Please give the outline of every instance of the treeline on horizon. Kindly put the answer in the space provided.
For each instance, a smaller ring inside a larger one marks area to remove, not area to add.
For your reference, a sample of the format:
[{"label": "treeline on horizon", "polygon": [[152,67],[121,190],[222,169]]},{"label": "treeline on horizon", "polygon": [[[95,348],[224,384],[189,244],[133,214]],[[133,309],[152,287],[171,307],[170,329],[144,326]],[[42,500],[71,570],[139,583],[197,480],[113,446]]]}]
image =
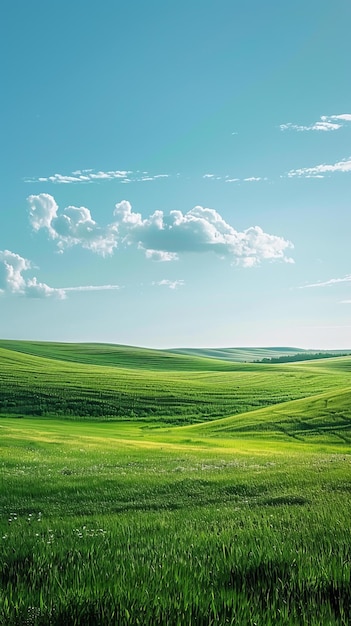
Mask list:
[{"label": "treeline on horizon", "polygon": [[350,352],[345,352],[341,353],[339,352],[335,353],[325,352],[318,352],[316,353],[298,353],[290,355],[286,355],[278,357],[267,358],[267,357],[258,360],[254,360],[253,363],[265,363],[269,364],[280,363],[294,362],[299,361],[312,360],[329,358],[333,358],[345,356],[350,356],[351,354]]}]

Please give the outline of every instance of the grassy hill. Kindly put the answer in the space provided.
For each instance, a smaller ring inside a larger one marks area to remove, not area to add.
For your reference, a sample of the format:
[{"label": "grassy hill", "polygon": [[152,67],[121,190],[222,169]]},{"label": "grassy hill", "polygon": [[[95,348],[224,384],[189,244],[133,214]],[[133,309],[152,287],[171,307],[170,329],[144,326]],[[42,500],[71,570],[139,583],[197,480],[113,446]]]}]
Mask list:
[{"label": "grassy hill", "polygon": [[280,364],[246,363],[120,346],[3,342],[0,347],[0,442],[1,464],[0,497],[0,536],[2,555],[0,566],[0,624],[42,626],[152,625],[157,624],[227,624],[281,626],[345,626],[350,623],[351,415],[350,357]]},{"label": "grassy hill", "polygon": [[[202,370],[225,370],[231,363],[250,362],[266,359],[285,357],[290,357],[297,354],[301,355],[305,353],[306,357],[316,352],[290,347],[244,348],[183,348],[160,350],[132,346],[94,343],[68,343],[4,340],[0,340],[0,347],[35,356],[40,356],[55,359],[90,364],[143,369]],[[333,351],[334,355],[339,351]],[[208,359],[212,359],[210,365]]]},{"label": "grassy hill", "polygon": [[[131,346],[93,343],[63,343],[43,342],[0,340],[0,348],[6,349],[25,354],[52,359],[92,365],[138,369],[161,370],[165,369],[186,371],[197,370],[209,370],[209,365],[205,355],[195,355],[178,354],[171,351],[150,349]],[[226,370],[230,365],[219,359],[211,361],[211,370]]]},{"label": "grassy hill", "polygon": [[98,344],[64,344],[2,341],[0,349],[0,414],[56,416],[74,419],[140,419],[151,421],[184,424],[212,420],[319,394],[348,386],[351,361],[349,357],[279,365],[247,363],[229,363],[211,358],[173,354],[167,352],[118,346],[106,346]]},{"label": "grassy hill", "polygon": [[321,443],[342,443],[351,444],[351,391],[349,387],[308,397],[225,418],[216,420],[210,423],[174,429],[174,435],[205,437],[265,438],[288,441],[292,439],[298,441]]}]

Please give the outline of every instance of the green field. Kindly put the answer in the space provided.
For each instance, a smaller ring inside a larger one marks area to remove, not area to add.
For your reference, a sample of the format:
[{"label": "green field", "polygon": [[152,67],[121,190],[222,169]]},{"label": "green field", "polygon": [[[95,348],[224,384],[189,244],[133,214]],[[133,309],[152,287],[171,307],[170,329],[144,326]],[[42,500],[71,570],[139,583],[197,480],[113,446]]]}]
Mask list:
[{"label": "green field", "polygon": [[228,624],[244,626],[349,625],[351,621],[351,416],[350,357],[274,365],[246,363],[189,354],[96,344],[53,344],[1,341],[0,346],[0,536],[1,546],[0,585],[0,624],[6,626],[115,625],[140,624],[203,625]]}]

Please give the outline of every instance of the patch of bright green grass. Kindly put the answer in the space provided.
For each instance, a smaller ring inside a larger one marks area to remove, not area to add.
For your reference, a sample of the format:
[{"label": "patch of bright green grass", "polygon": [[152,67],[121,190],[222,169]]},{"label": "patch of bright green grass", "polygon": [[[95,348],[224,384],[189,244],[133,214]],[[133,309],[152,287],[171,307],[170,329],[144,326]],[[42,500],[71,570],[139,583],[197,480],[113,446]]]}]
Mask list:
[{"label": "patch of bright green grass", "polygon": [[351,503],[351,446],[314,445],[297,442],[278,444],[261,440],[212,440],[212,446],[185,441],[180,428],[171,442],[158,431],[139,423],[81,423],[56,420],[1,418],[0,423],[0,623],[9,626],[71,626],[183,624],[225,624],[285,626],[345,626],[349,625],[351,560],[350,535]]},{"label": "patch of bright green grass", "polygon": [[302,441],[351,444],[351,390],[347,388],[298,400],[288,402],[250,412],[213,421],[214,422],[172,430],[173,435],[180,433],[191,436],[218,437],[245,437],[260,436],[270,439],[288,440],[293,439]]}]

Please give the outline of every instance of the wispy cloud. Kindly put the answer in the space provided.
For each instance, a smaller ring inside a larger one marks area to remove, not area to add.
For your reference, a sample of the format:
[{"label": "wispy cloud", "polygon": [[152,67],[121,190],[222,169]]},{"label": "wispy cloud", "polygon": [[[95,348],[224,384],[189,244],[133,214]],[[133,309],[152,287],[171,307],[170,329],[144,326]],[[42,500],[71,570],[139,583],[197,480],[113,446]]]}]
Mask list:
[{"label": "wispy cloud", "polygon": [[249,177],[247,178],[243,178],[244,182],[256,182],[269,180],[265,177],[264,178],[260,177]]},{"label": "wispy cloud", "polygon": [[84,286],[70,287],[66,287],[62,288],[62,291],[67,292],[88,292],[95,291],[93,292],[100,291],[112,291],[119,290],[122,288],[118,285],[114,285],[108,284],[106,285],[92,285]]},{"label": "wispy cloud", "polygon": [[223,181],[227,183],[232,183],[249,182],[253,182],[266,181],[269,179],[266,177],[259,177],[253,176],[240,179],[241,178],[233,177],[229,176],[231,175],[220,176],[213,174],[206,174],[201,177],[204,179],[212,180]]},{"label": "wispy cloud", "polygon": [[324,178],[326,174],[338,172],[344,173],[351,172],[351,157],[347,158],[334,164],[320,164],[313,167],[302,168],[290,170],[286,175],[290,178],[296,177],[315,178]]},{"label": "wispy cloud", "polygon": [[153,281],[152,284],[154,286],[164,286],[169,288],[170,289],[174,290],[181,286],[185,285],[185,281],[181,279],[172,281],[173,280],[166,279],[162,279],[164,280],[157,281]]},{"label": "wispy cloud", "polygon": [[280,131],[295,131],[299,132],[312,131],[319,131],[328,132],[338,130],[344,126],[344,122],[351,122],[351,114],[341,114],[339,115],[321,116],[319,120],[311,124],[307,125],[302,125],[291,123],[291,122],[280,125]]},{"label": "wispy cloud", "polygon": [[291,123],[281,124],[279,129],[283,131],[289,130],[293,130],[298,132],[311,131],[322,131],[326,132],[333,131],[340,129],[343,125],[337,123],[325,121],[319,121],[309,125],[299,125]]},{"label": "wispy cloud", "polygon": [[144,252],[147,258],[160,261],[176,260],[180,254],[213,252],[245,267],[257,265],[263,261],[281,260],[287,262],[293,262],[285,253],[293,247],[293,243],[281,237],[264,232],[259,226],[254,226],[242,231],[238,231],[224,220],[216,210],[197,206],[186,213],[176,209],[167,214],[159,209],[144,219],[140,213],[134,212],[130,203],[125,200],[116,204],[111,223],[106,226],[98,225],[87,208],[70,206],[61,211],[52,196],[48,194],[29,195],[29,216],[34,231],[44,229],[55,242],[60,250],[77,245],[104,256],[111,255],[117,247],[127,247],[134,246]]},{"label": "wispy cloud", "polygon": [[326,281],[308,284],[298,287],[301,289],[309,288],[326,287],[332,286],[336,284],[344,283],[348,283],[351,282],[351,275],[346,275],[345,277],[339,278],[333,278]]},{"label": "wispy cloud", "polygon": [[96,183],[113,180],[121,183],[138,182],[153,181],[158,179],[167,178],[171,175],[167,174],[149,174],[148,172],[144,172],[124,170],[95,171],[91,169],[85,169],[81,170],[76,170],[70,174],[66,175],[62,174],[55,174],[45,177],[39,177],[35,178],[26,177],[23,182],[30,183],[43,183],[64,184],[87,183]]}]

